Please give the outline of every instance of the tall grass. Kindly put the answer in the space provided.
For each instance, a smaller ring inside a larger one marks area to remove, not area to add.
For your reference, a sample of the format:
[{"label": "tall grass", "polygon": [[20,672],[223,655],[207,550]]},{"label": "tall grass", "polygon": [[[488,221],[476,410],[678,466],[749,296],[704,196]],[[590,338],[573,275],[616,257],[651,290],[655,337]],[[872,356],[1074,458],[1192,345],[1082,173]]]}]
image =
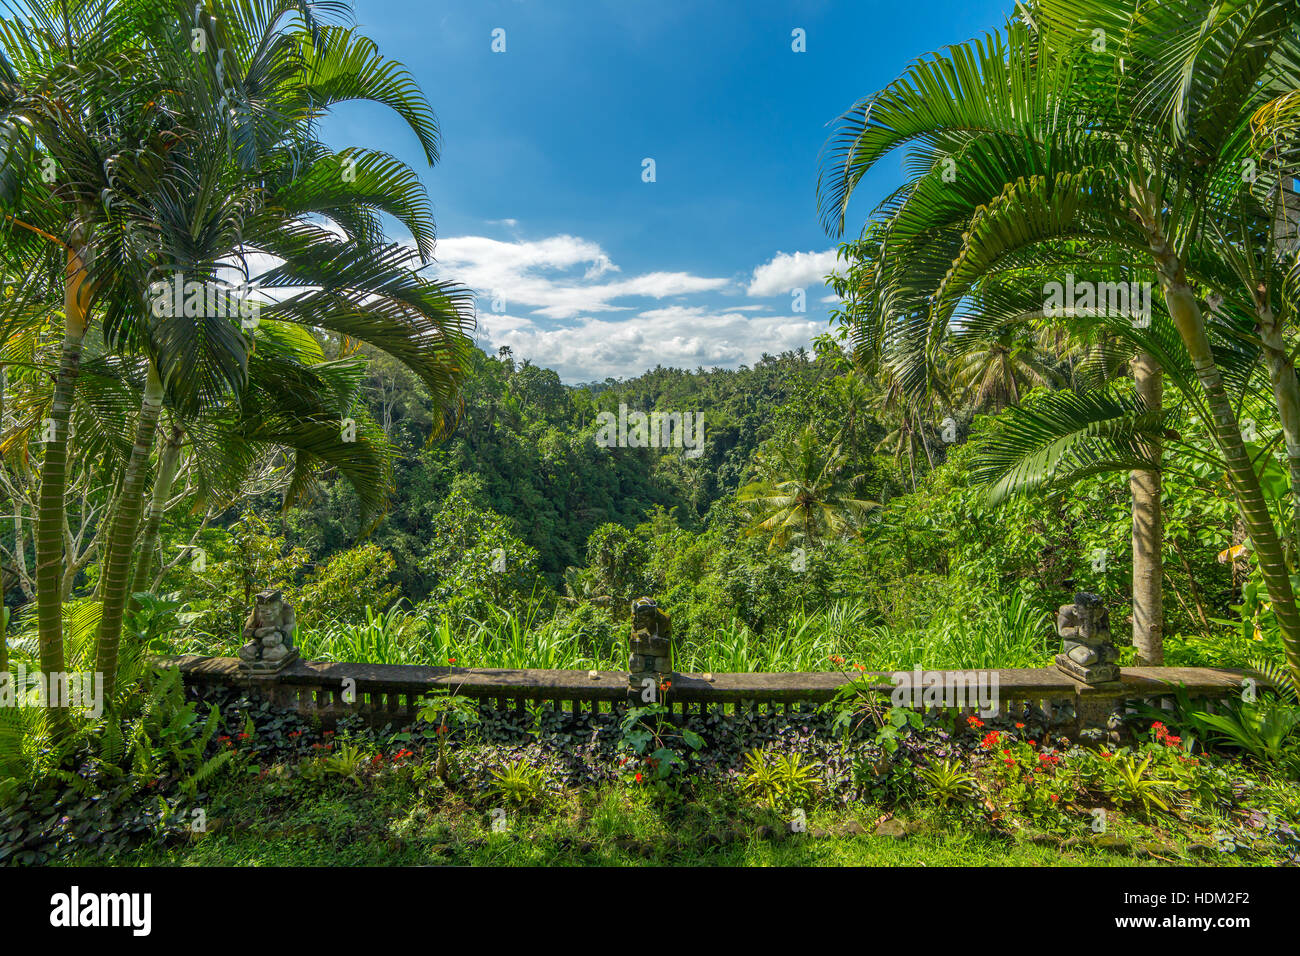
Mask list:
[{"label": "tall grass", "polygon": [[[833,669],[830,657],[835,654],[874,670],[906,670],[918,665],[928,668],[1002,668],[1040,666],[1049,661],[1057,643],[1048,614],[1014,595],[982,600],[970,616],[937,619],[924,628],[899,629],[869,624],[871,613],[865,603],[839,602],[819,611],[795,613],[781,630],[758,634],[737,620],[710,633],[681,635],[676,648],[676,670],[689,673],[714,672],[812,671]],[[541,618],[534,608],[522,613],[499,611],[484,620],[431,620],[400,605],[380,614],[367,608],[365,622],[358,624],[333,623],[299,635],[300,650],[307,658],[335,661],[522,669],[622,670],[627,666],[624,650],[584,647],[560,617]]]}]

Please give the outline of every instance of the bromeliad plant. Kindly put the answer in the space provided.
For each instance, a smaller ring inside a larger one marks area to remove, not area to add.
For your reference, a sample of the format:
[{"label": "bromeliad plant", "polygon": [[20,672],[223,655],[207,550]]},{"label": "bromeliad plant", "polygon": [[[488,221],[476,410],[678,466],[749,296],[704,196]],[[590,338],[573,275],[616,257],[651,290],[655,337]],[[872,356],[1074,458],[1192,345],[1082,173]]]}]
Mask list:
[{"label": "bromeliad plant", "polygon": [[745,791],[756,798],[766,801],[773,810],[804,808],[809,806],[819,788],[820,763],[807,763],[799,753],[775,755],[758,748],[745,754],[746,773],[743,785]]},{"label": "bromeliad plant", "polygon": [[920,768],[917,772],[919,778],[926,786],[928,797],[942,810],[947,810],[950,806],[967,803],[975,797],[978,791],[978,785],[975,776],[961,766],[960,760],[949,759],[934,763],[928,767]]},{"label": "bromeliad plant", "polygon": [[526,760],[520,758],[499,769],[492,769],[490,789],[500,800],[518,807],[530,806],[538,803],[543,795],[544,773],[542,769],[529,765]]}]

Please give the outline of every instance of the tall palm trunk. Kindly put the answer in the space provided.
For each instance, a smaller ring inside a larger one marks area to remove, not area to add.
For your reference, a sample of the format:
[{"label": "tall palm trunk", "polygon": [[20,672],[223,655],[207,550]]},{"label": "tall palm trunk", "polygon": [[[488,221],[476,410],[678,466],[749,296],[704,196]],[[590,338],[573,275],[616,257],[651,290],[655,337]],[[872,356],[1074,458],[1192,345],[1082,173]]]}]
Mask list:
[{"label": "tall palm trunk", "polygon": [[111,700],[114,691],[121,630],[136,536],[143,506],[143,492],[163,397],[162,385],[154,366],[150,363],[138,419],[135,439],[118,503],[106,543],[107,555],[101,589],[102,610],[98,638],[96,663],[102,677],[105,701]]},{"label": "tall palm trunk", "polygon": [[1187,281],[1182,264],[1158,230],[1148,227],[1149,239],[1160,273],[1166,305],[1189,355],[1206,398],[1212,420],[1209,424],[1225,461],[1241,519],[1252,542],[1254,553],[1279,625],[1289,666],[1294,676],[1300,681],[1300,610],[1297,606],[1280,537],[1263,495],[1258,475],[1244,445],[1240,427],[1213,356],[1200,307]]},{"label": "tall palm trunk", "polygon": [[[1133,641],[1139,666],[1158,666],[1163,664],[1163,575],[1162,476],[1158,468],[1133,470],[1129,475],[1132,501],[1132,567]],[[1162,402],[1162,372],[1149,353],[1139,352],[1132,363],[1137,396],[1148,411],[1159,412]],[[1153,440],[1145,443],[1145,450],[1153,462],[1160,462],[1161,441]]]},{"label": "tall palm trunk", "polygon": [[[1292,521],[1289,535],[1293,561],[1300,550],[1300,388],[1293,362],[1282,332],[1282,325],[1270,305],[1267,284],[1255,291],[1257,329],[1262,342],[1265,364],[1277,406],[1289,466],[1292,503]],[[1296,193],[1291,175],[1284,175],[1279,178],[1277,190],[1277,210],[1274,217],[1273,240],[1277,248],[1289,259],[1300,246],[1300,238],[1297,234],[1297,221],[1300,217],[1300,197]]]},{"label": "tall palm trunk", "polygon": [[1300,545],[1300,384],[1278,321],[1272,309],[1264,303],[1257,306],[1257,327],[1263,346],[1263,356],[1279,415],[1289,467],[1292,502],[1292,521],[1289,536],[1293,554]]},{"label": "tall palm trunk", "polygon": [[149,577],[152,572],[154,555],[158,542],[161,522],[178,468],[183,432],[178,426],[173,425],[162,450],[153,487],[149,511],[141,538],[140,550],[131,587],[131,595],[147,590],[149,586]]},{"label": "tall palm trunk", "polygon": [[[62,577],[65,554],[63,534],[66,503],[68,427],[87,325],[91,289],[80,246],[69,246],[67,257],[64,306],[65,316],[64,338],[48,419],[42,428],[47,430],[36,519],[35,540],[39,654],[41,668],[52,688],[61,683],[53,678],[65,671],[62,614]],[[56,741],[68,730],[66,701],[53,699],[50,694],[50,729]]]}]

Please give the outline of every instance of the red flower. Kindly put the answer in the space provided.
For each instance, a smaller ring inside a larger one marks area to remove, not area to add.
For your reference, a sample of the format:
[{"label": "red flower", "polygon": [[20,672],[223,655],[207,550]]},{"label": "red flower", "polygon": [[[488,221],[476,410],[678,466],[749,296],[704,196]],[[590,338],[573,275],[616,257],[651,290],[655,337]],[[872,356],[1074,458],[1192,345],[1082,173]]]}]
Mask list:
[{"label": "red flower", "polygon": [[967,717],[968,726],[975,728],[981,728],[984,726],[984,722],[978,717],[973,715]]},{"label": "red flower", "polygon": [[449,664],[455,664],[457,659],[456,657],[450,657],[448,658]]},{"label": "red flower", "polygon": [[995,730],[988,733],[981,741],[980,746],[984,749],[991,749],[997,745],[1000,741],[1000,732]]},{"label": "red flower", "polygon": [[642,782],[642,775],[639,771],[635,775],[635,781],[639,783]]},{"label": "red flower", "polygon": [[1016,729],[1021,730],[1025,728],[1025,724],[1022,722],[1018,722],[1014,725]]},{"label": "red flower", "polygon": [[1060,798],[1058,794],[1053,793],[1049,795],[1049,799],[1054,803],[1058,802]]}]

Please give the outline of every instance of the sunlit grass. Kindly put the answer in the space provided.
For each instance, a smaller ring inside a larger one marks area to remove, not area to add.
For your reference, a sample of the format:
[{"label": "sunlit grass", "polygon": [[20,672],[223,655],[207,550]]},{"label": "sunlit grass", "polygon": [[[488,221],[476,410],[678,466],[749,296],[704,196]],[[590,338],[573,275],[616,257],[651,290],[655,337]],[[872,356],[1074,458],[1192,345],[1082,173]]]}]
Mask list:
[{"label": "sunlit grass", "polygon": [[[1057,643],[1047,613],[1014,596],[985,602],[976,615],[960,620],[938,620],[925,628],[897,629],[871,624],[866,606],[849,602],[836,603],[821,611],[794,614],[783,628],[759,635],[738,620],[703,635],[679,635],[676,650],[676,670],[686,673],[826,671],[832,669],[832,654],[874,670],[910,669],[917,665],[932,668],[1004,668],[1041,666],[1049,661]],[[498,612],[486,620],[431,621],[422,614],[397,606],[382,614],[367,609],[365,623],[334,622],[299,634],[300,651],[310,659],[372,663],[439,665],[519,669],[622,670],[627,659],[616,649],[585,647],[560,617],[542,618],[537,614]]]}]

